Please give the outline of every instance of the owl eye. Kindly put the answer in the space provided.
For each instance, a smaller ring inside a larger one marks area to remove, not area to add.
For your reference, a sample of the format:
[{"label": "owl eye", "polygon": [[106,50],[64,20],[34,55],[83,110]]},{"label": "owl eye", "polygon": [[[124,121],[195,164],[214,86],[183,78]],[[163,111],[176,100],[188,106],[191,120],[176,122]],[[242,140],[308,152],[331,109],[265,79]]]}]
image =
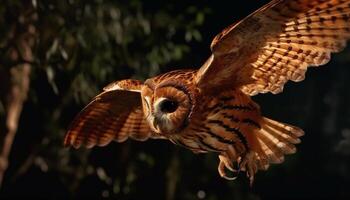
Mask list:
[{"label": "owl eye", "polygon": [[164,100],[160,103],[159,107],[161,111],[161,112],[166,113],[172,113],[176,111],[179,105],[178,106],[178,102],[166,99]]}]

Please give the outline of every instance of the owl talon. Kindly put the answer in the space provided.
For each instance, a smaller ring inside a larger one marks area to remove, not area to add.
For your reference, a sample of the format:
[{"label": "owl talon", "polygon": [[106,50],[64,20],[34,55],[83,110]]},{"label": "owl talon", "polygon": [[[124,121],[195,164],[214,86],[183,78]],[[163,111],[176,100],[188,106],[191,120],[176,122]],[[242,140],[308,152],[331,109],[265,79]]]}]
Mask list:
[{"label": "owl talon", "polygon": [[239,164],[239,169],[243,170],[241,171],[246,171],[246,174],[250,181],[250,185],[252,186],[254,180],[254,176],[258,169],[257,166],[255,159],[255,153],[252,151],[250,151],[244,156]]},{"label": "owl talon", "polygon": [[226,157],[222,155],[219,155],[220,162],[218,167],[218,171],[221,177],[226,179],[229,180],[234,180],[238,177],[236,176],[231,177],[227,176],[226,169],[234,173],[239,173],[239,170],[234,169],[234,167],[231,161]]}]

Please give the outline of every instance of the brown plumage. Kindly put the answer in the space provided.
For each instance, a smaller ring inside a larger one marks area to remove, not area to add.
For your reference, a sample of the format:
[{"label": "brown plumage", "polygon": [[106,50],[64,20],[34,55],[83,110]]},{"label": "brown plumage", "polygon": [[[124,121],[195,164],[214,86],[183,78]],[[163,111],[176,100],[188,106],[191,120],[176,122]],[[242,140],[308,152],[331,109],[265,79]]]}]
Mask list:
[{"label": "brown plumage", "polygon": [[83,145],[89,147],[106,145],[113,140],[121,142],[129,138],[143,141],[149,138],[164,138],[198,153],[214,152],[219,155],[219,173],[223,178],[234,179],[226,175],[226,169],[233,172],[245,171],[252,182],[257,170],[266,170],[270,163],[280,163],[284,161],[284,155],[296,152],[295,144],[300,142],[299,137],[303,135],[303,131],[296,127],[269,119],[261,115],[259,106],[251,100],[250,96],[265,92],[280,93],[288,80],[299,81],[304,79],[307,67],[325,65],[330,59],[330,54],[342,50],[350,36],[350,0],[273,0],[240,22],[230,26],[214,38],[211,46],[212,54],[199,70],[181,70],[169,72],[147,80],[143,83],[135,80],[124,80],[113,83],[108,86],[87,105],[75,119],[69,129],[64,142],[66,146],[72,145],[77,148]]}]

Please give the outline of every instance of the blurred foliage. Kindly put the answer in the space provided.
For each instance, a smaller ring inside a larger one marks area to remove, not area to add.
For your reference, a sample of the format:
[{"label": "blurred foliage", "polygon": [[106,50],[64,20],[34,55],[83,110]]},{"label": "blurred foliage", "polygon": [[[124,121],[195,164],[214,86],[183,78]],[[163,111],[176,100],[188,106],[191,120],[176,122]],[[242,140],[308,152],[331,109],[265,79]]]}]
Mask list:
[{"label": "blurred foliage", "polygon": [[[104,148],[82,149],[78,150],[63,148],[63,137],[70,122],[83,106],[105,85],[115,80],[129,78],[142,79],[183,66],[188,67],[199,66],[209,54],[210,39],[223,28],[236,20],[240,19],[267,1],[256,2],[249,5],[232,7],[230,2],[220,4],[205,0],[199,1],[188,1],[94,0],[51,0],[45,1],[31,0],[31,9],[23,5],[20,0],[3,0],[0,6],[0,53],[2,59],[12,41],[8,33],[14,25],[20,23],[19,13],[37,12],[36,31],[36,40],[33,51],[35,58],[31,63],[33,68],[29,98],[23,111],[17,136],[11,154],[10,165],[0,196],[11,197],[20,195],[53,198],[57,197],[78,198],[86,196],[98,198],[135,199],[145,198],[162,199],[261,199],[273,197],[294,199],[312,197],[350,197],[345,186],[350,184],[349,157],[350,102],[349,81],[350,69],[345,67],[350,63],[348,50],[334,59],[328,67],[313,71],[305,82],[298,85],[288,84],[285,93],[278,95],[264,95],[257,98],[267,116],[302,127],[307,133],[299,147],[299,152],[292,156],[288,156],[284,165],[272,166],[268,172],[259,172],[255,185],[251,189],[243,174],[235,181],[229,182],[220,178],[217,173],[218,158],[215,154],[195,155],[187,150],[177,147],[166,141],[150,141],[143,143],[130,141],[120,144],[113,143]],[[5,60],[1,60],[0,72],[11,64]],[[0,112],[4,109],[0,102]]]}]

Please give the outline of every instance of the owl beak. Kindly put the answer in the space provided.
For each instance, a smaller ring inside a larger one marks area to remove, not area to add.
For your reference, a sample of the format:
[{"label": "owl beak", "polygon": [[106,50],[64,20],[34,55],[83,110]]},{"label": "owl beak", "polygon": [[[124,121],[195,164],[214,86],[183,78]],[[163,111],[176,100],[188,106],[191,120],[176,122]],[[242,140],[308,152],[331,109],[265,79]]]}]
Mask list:
[{"label": "owl beak", "polygon": [[154,118],[153,123],[153,127],[155,130],[157,126],[157,122]]},{"label": "owl beak", "polygon": [[155,119],[153,119],[153,123],[152,126],[153,124],[153,128],[157,133],[161,133],[160,132],[157,120]]},{"label": "owl beak", "polygon": [[153,128],[153,129],[158,131],[158,124],[156,119],[153,119],[153,124],[152,122]]}]

